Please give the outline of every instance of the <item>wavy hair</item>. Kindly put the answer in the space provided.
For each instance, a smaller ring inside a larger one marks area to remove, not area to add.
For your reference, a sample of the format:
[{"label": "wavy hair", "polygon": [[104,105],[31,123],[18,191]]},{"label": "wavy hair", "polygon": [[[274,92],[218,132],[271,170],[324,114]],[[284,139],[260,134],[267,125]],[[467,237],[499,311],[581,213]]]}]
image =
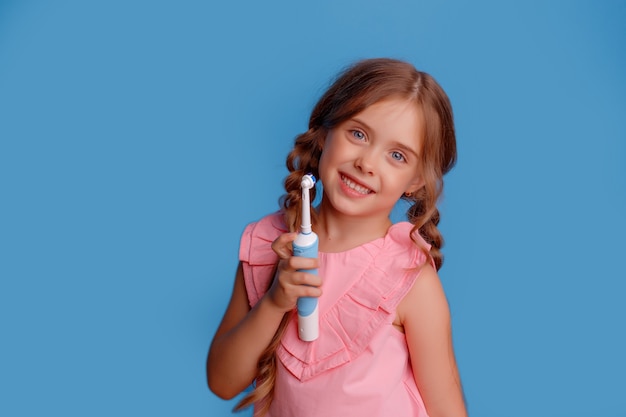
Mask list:
[{"label": "wavy hair", "polygon": [[[287,157],[286,165],[289,172],[284,181],[285,194],[279,199],[289,231],[296,231],[300,223],[301,179],[304,174],[311,173],[319,179],[318,168],[324,142],[330,130],[361,112],[371,105],[388,98],[400,98],[413,101],[418,109],[423,112],[425,122],[424,131],[420,132],[424,139],[420,154],[419,167],[424,184],[419,190],[402,198],[412,203],[407,212],[407,218],[413,225],[411,237],[417,232],[431,247],[421,247],[414,238],[413,240],[433,262],[437,270],[442,266],[443,258],[441,251],[443,238],[437,227],[440,219],[437,203],[443,191],[443,176],[456,164],[456,143],[452,109],[448,96],[436,81],[428,74],[417,70],[407,62],[386,58],[360,60],[344,70],[319,100],[311,113],[307,131],[297,136],[293,148]],[[239,408],[255,403],[261,416],[269,409],[273,395],[274,382],[276,377],[275,352],[288,321],[284,319],[272,342],[260,359],[256,388],[238,404]],[[315,199],[315,189],[311,189],[311,201]],[[312,211],[313,225],[317,221]]]}]

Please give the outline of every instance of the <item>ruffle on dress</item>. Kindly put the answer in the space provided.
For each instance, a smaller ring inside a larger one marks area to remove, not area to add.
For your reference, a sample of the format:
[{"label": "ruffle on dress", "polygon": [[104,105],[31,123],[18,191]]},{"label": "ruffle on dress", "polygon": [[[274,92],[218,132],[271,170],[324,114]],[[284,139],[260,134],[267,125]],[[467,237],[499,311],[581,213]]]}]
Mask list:
[{"label": "ruffle on dress", "polygon": [[[347,363],[364,351],[377,331],[394,320],[397,306],[411,288],[419,273],[419,267],[427,261],[426,256],[409,237],[413,224],[402,222],[391,226],[385,237],[365,244],[356,249],[366,252],[358,257],[367,264],[361,265],[353,271],[361,274],[338,300],[324,311],[320,311],[320,334],[318,339],[312,342],[302,342],[298,336],[296,317],[292,320],[277,349],[277,355],[285,367],[299,380],[305,381],[321,373]],[[268,288],[278,258],[271,248],[271,242],[286,229],[280,213],[275,213],[247,227],[242,238],[240,258],[244,263],[244,274],[249,300],[252,307],[261,298]],[[338,254],[326,253],[319,257],[329,262]],[[430,247],[418,234],[415,239],[424,247]]]},{"label": "ruffle on dress", "polygon": [[271,245],[278,236],[288,231],[280,212],[276,212],[261,219],[260,221],[247,225],[242,235],[240,245],[239,258],[242,263],[244,275],[244,280],[247,292],[250,306],[254,306],[267,291],[272,280],[275,268],[279,259],[275,252],[272,250]]}]

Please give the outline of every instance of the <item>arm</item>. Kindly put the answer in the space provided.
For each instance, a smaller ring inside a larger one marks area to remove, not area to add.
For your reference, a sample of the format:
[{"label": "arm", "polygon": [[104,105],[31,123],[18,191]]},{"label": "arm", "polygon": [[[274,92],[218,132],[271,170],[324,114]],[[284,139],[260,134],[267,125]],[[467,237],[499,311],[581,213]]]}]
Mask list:
[{"label": "arm", "polygon": [[404,327],[415,380],[430,417],[466,417],[467,413],[464,402],[460,379],[453,350],[449,307],[437,273],[428,263],[422,269],[412,288],[398,307],[397,313]]},{"label": "arm", "polygon": [[206,369],[209,388],[218,396],[225,399],[229,399],[235,396],[252,383],[256,375],[258,361],[261,354],[270,341],[285,313],[270,306],[265,297],[260,300],[251,311],[249,306],[244,284],[242,265],[238,265],[232,296],[222,321],[216,332],[209,351]]},{"label": "arm", "polygon": [[222,321],[216,332],[208,354],[206,369],[209,388],[221,398],[229,399],[238,394],[254,380],[257,374],[257,366],[260,356],[271,341],[285,313],[294,308],[298,297],[305,296],[318,296],[322,293],[318,287],[322,282],[317,276],[295,270],[317,268],[318,260],[291,256],[291,244],[296,234],[283,234],[271,246],[279,256],[279,260],[276,276],[269,290],[252,309],[250,309],[246,292],[241,262],[238,267],[232,296]]}]

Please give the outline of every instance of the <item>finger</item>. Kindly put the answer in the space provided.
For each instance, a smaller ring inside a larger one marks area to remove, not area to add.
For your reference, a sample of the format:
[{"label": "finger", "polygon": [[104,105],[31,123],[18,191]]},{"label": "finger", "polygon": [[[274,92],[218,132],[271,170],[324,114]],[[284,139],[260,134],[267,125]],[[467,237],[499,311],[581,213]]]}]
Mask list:
[{"label": "finger", "polygon": [[305,272],[297,272],[292,275],[292,282],[291,280],[292,285],[303,286],[318,287],[322,285],[322,279],[317,275]]},{"label": "finger", "polygon": [[304,291],[304,295],[302,296],[310,297],[314,297],[318,298],[322,295],[322,291],[320,287],[315,287],[307,286],[305,290]]},{"label": "finger", "polygon": [[304,270],[317,269],[319,266],[319,262],[318,258],[293,257],[291,257],[286,260],[289,267],[294,270]]},{"label": "finger", "polygon": [[297,297],[319,297],[322,295],[322,291],[320,287],[317,287],[305,285],[302,285],[297,287],[298,288],[294,291],[297,293]]},{"label": "finger", "polygon": [[287,259],[292,257],[293,252],[292,247],[292,243],[295,239],[297,237],[297,233],[293,232],[294,233],[286,233],[281,235],[273,241],[271,247],[274,252],[282,259]]}]

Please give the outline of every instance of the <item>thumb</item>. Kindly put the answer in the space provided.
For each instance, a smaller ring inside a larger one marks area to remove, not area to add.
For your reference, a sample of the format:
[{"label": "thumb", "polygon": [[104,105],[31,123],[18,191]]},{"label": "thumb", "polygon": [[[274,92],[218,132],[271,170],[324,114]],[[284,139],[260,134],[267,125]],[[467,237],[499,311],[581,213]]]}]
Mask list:
[{"label": "thumb", "polygon": [[293,256],[292,242],[296,239],[298,233],[294,232],[282,234],[274,240],[271,246],[273,251],[277,254],[280,259],[287,259]]}]

